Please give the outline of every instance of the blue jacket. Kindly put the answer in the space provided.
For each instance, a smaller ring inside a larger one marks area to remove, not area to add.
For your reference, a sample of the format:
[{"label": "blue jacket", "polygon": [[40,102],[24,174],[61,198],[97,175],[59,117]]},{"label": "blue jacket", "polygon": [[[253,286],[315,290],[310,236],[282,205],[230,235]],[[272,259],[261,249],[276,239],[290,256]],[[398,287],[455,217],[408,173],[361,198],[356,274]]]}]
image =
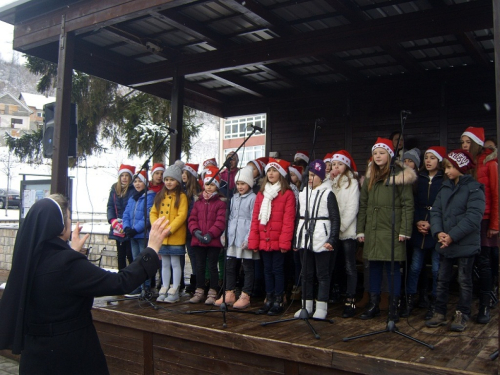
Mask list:
[{"label": "blue jacket", "polygon": [[[416,191],[414,198],[415,205],[414,222],[415,226],[418,221],[428,221],[430,224],[430,210],[439,191],[443,182],[443,171],[438,170],[435,176],[430,180],[427,169],[419,174],[417,182]],[[434,248],[436,244],[436,240],[430,233],[426,235],[421,233],[414,227],[412,239],[414,248],[425,249],[430,249]]]},{"label": "blue jacket", "polygon": [[431,209],[431,232],[435,239],[440,232],[446,233],[454,240],[449,246],[441,249],[441,243],[436,243],[436,250],[441,254],[447,258],[452,258],[469,257],[477,254],[480,250],[480,228],[481,222],[485,208],[485,201],[484,186],[478,182],[470,175],[460,176],[457,186],[453,181],[449,180],[444,181],[441,188],[438,193]]},{"label": "blue jacket", "polygon": [[[127,190],[127,193],[122,197],[117,196],[115,189],[116,183],[112,185],[109,196],[107,206],[107,219],[110,224],[112,219],[120,218],[121,219],[123,218],[123,214],[129,199],[136,191],[132,184],[130,184]],[[129,239],[126,237],[118,237],[113,235],[113,229],[110,225],[110,230],[108,238],[123,242]]]},{"label": "blue jacket", "polygon": [[[128,202],[123,215],[123,228],[130,228],[135,229],[138,233],[134,237],[134,239],[141,239],[145,238],[144,204],[145,196],[143,193],[139,197],[135,194],[129,198]],[[155,192],[151,190],[147,192],[147,220],[148,226],[150,222],[149,219],[149,214],[151,209],[153,205],[156,194]]]}]

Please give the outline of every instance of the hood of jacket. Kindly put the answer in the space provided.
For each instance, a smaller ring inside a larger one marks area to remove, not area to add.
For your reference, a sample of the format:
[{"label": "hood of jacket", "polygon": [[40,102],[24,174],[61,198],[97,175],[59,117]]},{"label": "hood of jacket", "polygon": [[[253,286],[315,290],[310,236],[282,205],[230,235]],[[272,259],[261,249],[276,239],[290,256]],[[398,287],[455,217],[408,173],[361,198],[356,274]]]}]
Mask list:
[{"label": "hood of jacket", "polygon": [[[417,175],[414,169],[408,167],[398,161],[395,163],[396,173],[394,180],[396,185],[412,185],[417,179]],[[370,169],[369,167],[366,173],[366,178],[370,178]],[[389,180],[389,184],[393,184],[393,176]]]}]

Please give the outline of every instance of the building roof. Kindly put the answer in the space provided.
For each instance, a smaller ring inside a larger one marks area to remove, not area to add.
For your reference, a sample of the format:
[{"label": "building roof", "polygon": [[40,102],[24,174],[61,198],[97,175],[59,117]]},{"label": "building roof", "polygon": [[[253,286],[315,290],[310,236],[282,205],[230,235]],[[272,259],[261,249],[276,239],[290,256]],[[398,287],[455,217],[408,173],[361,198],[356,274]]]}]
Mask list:
[{"label": "building roof", "polygon": [[11,105],[15,105],[19,107],[17,112],[8,113],[11,115],[22,116],[29,116],[32,112],[24,103],[17,99],[11,94],[10,93],[6,93],[2,95],[0,95],[0,103],[3,104]]},{"label": "building roof", "polygon": [[258,112],[269,101],[310,93],[316,94],[386,79],[431,79],[436,74],[450,74],[473,71],[494,70],[493,14],[492,0],[199,0],[109,1],[105,0],[40,0],[17,2],[0,10],[0,20],[15,24],[14,49],[57,63],[59,49],[58,45],[62,16],[66,16],[64,29],[75,34],[75,51],[74,68],[166,99],[171,97],[173,76],[185,76],[185,105],[226,117],[231,108],[256,102]]},{"label": "building roof", "polygon": [[21,93],[19,97],[20,100],[25,102],[27,106],[37,108],[35,109],[39,110],[43,109],[44,105],[50,103],[55,102],[56,97],[48,97],[41,95],[26,93]]}]

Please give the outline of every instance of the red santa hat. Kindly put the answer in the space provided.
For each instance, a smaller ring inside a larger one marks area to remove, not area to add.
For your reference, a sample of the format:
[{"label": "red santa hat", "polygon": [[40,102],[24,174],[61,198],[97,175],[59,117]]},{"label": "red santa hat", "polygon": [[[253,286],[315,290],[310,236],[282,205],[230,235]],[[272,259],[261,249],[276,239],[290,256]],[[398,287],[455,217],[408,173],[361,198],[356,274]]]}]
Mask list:
[{"label": "red santa hat", "polygon": [[145,170],[141,170],[136,176],[136,178],[138,178],[145,184],[147,183],[147,179],[146,172]]},{"label": "red santa hat", "polygon": [[290,173],[296,174],[295,175],[298,177],[299,181],[303,181],[302,180],[303,167],[298,165],[291,165],[289,168]]},{"label": "red santa hat", "polygon": [[332,158],[333,154],[331,153],[327,153],[323,159],[324,163],[331,162],[332,162]]},{"label": "red santa hat", "polygon": [[460,171],[460,173],[465,174],[469,170],[475,168],[475,163],[473,162],[473,158],[471,154],[465,150],[457,149],[450,152],[446,158],[456,169]]},{"label": "red santa hat", "polygon": [[294,161],[296,161],[298,159],[304,160],[307,163],[309,163],[309,153],[306,151],[297,151],[297,152],[294,157]]},{"label": "red santa hat", "polygon": [[347,165],[352,171],[357,172],[357,167],[352,157],[347,150],[340,150],[338,151],[333,153],[333,155],[331,159],[332,163],[334,161],[339,161]]},{"label": "red santa hat", "polygon": [[153,174],[157,171],[165,172],[165,168],[164,164],[160,163],[154,163],[152,168],[151,173]]},{"label": "red santa hat", "polygon": [[257,169],[259,172],[260,176],[262,176],[264,175],[264,171],[266,166],[269,161],[269,158],[267,157],[262,157],[248,162],[254,164]]},{"label": "red santa hat", "polygon": [[129,173],[131,177],[132,178],[133,178],[135,171],[135,167],[130,165],[122,164],[121,163],[118,174],[119,176],[124,173]]},{"label": "red santa hat", "polygon": [[288,170],[290,166],[290,164],[287,160],[279,159],[269,158],[269,161],[265,168],[265,170],[266,174],[269,169],[269,168],[273,167],[278,170],[280,174],[284,177],[286,177],[288,173]]},{"label": "red santa hat", "polygon": [[213,180],[212,182],[218,187],[216,188],[220,188],[220,175],[216,175],[219,169],[211,166],[209,166],[203,171],[205,172],[203,180],[203,183],[206,184],[215,176],[216,176]]},{"label": "red santa hat", "polygon": [[197,173],[199,166],[199,164],[186,163],[184,167],[183,166],[183,170],[185,170],[190,173],[196,178],[198,177]]},{"label": "red santa hat", "polygon": [[382,148],[386,150],[392,158],[393,156],[394,158],[394,150],[392,141],[388,139],[384,138],[378,137],[376,142],[372,148],[372,153],[377,148]]},{"label": "red santa hat", "polygon": [[210,158],[212,159],[208,159],[204,161],[202,165],[203,165],[203,168],[205,168],[211,165],[215,166],[216,168],[217,166],[217,162],[215,158]]},{"label": "red santa hat", "polygon": [[467,136],[476,143],[481,146],[484,146],[485,136],[484,132],[484,128],[480,127],[468,127],[462,134],[462,136]]},{"label": "red santa hat", "polygon": [[446,157],[447,151],[446,153],[446,148],[442,146],[432,146],[427,149],[424,154],[425,156],[425,153],[430,153],[434,155],[438,160],[440,162]]}]

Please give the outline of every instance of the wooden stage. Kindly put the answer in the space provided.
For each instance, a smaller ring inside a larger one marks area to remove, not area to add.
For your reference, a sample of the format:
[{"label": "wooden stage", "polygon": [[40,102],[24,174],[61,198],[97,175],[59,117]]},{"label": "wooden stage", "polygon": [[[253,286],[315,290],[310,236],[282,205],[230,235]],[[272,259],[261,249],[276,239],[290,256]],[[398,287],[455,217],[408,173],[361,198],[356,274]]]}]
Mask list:
[{"label": "wooden stage", "polygon": [[[341,319],[342,303],[330,306],[328,317],[334,320],[334,324],[310,321],[322,338],[316,339],[305,322],[301,320],[265,326],[260,323],[276,320],[272,316],[226,312],[227,327],[223,329],[223,314],[215,307],[184,302],[190,297],[184,297],[178,304],[159,304],[157,310],[147,303],[135,300],[107,303],[97,298],[92,315],[112,374],[289,374],[498,374],[498,360],[492,361],[489,357],[498,347],[498,307],[492,311],[493,317],[489,325],[480,325],[470,321],[466,330],[462,333],[450,332],[447,327],[432,329],[425,327],[423,317],[424,309],[415,309],[412,317],[400,321],[397,325],[400,331],[435,346],[434,351],[392,332],[388,332],[347,342],[342,341],[344,337],[385,329],[387,312],[382,312],[381,317],[368,321],[357,318]],[[301,305],[297,300],[282,317],[290,318]],[[202,314],[186,314],[189,310],[212,310],[217,312]],[[253,301],[251,311],[256,311],[263,301]],[[450,320],[454,305],[450,304]],[[473,315],[478,310],[474,302]]]}]

